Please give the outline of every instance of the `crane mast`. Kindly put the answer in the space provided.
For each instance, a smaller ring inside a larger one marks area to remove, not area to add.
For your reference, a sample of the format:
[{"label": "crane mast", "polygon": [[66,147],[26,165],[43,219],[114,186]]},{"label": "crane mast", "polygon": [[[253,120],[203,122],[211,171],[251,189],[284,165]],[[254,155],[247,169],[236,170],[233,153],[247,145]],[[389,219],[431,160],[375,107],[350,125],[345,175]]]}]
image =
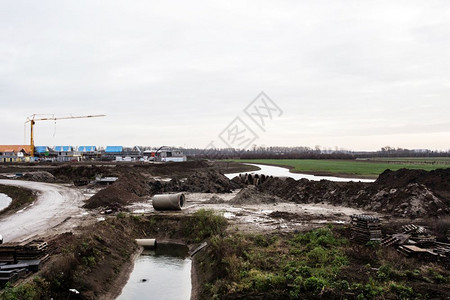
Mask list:
[{"label": "crane mast", "polygon": [[34,126],[37,120],[38,121],[52,121],[69,119],[90,118],[99,117],[103,117],[107,115],[94,115],[76,116],[56,117],[53,114],[52,117],[37,117],[41,115],[37,114],[34,114],[32,115],[26,119],[25,124],[30,123],[30,140],[31,152],[30,154],[33,158],[35,153],[34,148]]}]

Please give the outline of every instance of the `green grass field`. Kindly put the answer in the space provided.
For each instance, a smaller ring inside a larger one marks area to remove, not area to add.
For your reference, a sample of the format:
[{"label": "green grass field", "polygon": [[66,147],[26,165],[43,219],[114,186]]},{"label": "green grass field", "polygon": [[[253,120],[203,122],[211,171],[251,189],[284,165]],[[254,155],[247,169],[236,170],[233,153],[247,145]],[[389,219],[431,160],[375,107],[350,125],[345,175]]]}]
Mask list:
[{"label": "green grass field", "polygon": [[450,168],[450,158],[445,159],[441,158],[435,159],[420,159],[412,158],[398,159],[376,158],[378,159],[360,160],[334,160],[294,159],[261,159],[235,160],[233,161],[282,166],[291,168],[291,172],[315,174],[318,175],[361,176],[374,178],[387,169],[396,170],[403,168],[414,169],[421,169],[429,171],[439,168]]}]

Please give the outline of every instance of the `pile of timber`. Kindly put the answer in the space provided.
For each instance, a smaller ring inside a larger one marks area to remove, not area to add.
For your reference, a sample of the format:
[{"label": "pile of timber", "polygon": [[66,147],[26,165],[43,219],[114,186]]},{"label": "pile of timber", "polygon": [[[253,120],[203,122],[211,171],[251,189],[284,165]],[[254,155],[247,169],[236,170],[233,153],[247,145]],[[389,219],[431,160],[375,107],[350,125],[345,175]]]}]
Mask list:
[{"label": "pile of timber", "polygon": [[381,245],[387,247],[397,245],[402,245],[408,242],[411,235],[407,234],[401,234],[393,234],[392,236],[388,236],[384,237],[381,241]]},{"label": "pile of timber", "polygon": [[38,259],[42,260],[47,258],[48,256],[47,252],[48,248],[48,243],[42,240],[34,240],[18,248],[16,252],[16,256],[17,260],[34,260]]},{"label": "pile of timber", "polygon": [[25,276],[30,272],[37,272],[42,262],[48,259],[48,243],[42,240],[34,240],[24,244],[9,243],[0,245],[0,286],[4,286],[8,282],[12,283]]},{"label": "pile of timber", "polygon": [[373,216],[365,215],[352,215],[351,218],[352,239],[360,243],[366,243],[370,241],[381,241],[382,236],[380,222],[379,218]]},{"label": "pile of timber", "polygon": [[450,244],[436,241],[436,236],[432,235],[430,231],[426,227],[412,224],[402,226],[402,233],[393,234],[382,239],[381,244],[386,247],[391,246],[396,247],[397,251],[407,257],[415,257],[421,259],[421,260],[437,262],[447,268],[450,268]]},{"label": "pile of timber", "polygon": [[21,244],[9,243],[0,245],[0,262],[15,263],[19,260],[35,260],[37,259],[44,260],[49,256],[47,255],[48,245],[46,241],[40,240],[34,240],[25,244]]}]

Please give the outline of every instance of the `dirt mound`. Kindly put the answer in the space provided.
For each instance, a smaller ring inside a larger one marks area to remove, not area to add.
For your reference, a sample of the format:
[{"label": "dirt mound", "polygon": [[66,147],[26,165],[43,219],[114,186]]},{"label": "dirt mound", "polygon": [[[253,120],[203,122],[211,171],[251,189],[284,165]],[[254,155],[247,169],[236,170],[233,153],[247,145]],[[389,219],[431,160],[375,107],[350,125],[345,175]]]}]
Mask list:
[{"label": "dirt mound", "polygon": [[[320,203],[325,202],[331,204],[358,208],[390,214],[397,216],[415,218],[419,217],[440,216],[450,215],[449,200],[441,191],[434,190],[445,186],[445,176],[441,176],[441,184],[435,183],[428,179],[439,175],[423,171],[425,173],[406,170],[402,170],[395,172],[389,171],[373,184],[367,183],[353,182],[343,183],[324,180],[320,181],[311,181],[303,179],[297,181],[289,178],[283,180],[278,178],[269,179],[257,188],[262,192],[277,196],[298,203]],[[431,181],[429,186],[419,183]],[[428,187],[434,185],[435,189]],[[441,175],[446,173],[436,172]]]},{"label": "dirt mound", "polygon": [[213,196],[208,200],[203,203],[208,204],[220,204],[225,203],[225,200],[220,197],[219,197],[215,195]]},{"label": "dirt mound", "polygon": [[197,172],[187,178],[187,179],[182,185],[182,191],[195,192],[218,193],[230,193],[234,189],[240,187],[234,183],[224,175],[215,170],[210,169],[204,172]]},{"label": "dirt mound", "polygon": [[438,169],[430,171],[403,169],[396,171],[387,170],[380,175],[375,183],[378,185],[396,188],[406,186],[409,184],[417,183],[425,186],[431,190],[442,199],[450,206],[450,168],[445,169]]},{"label": "dirt mound", "polygon": [[280,198],[276,196],[270,195],[262,192],[258,190],[253,186],[249,186],[244,188],[243,188],[235,197],[228,202],[231,204],[239,204],[237,205],[246,204],[264,204],[281,202],[284,201]]},{"label": "dirt mound", "polygon": [[83,207],[90,209],[101,207],[111,208],[116,210],[125,205],[141,200],[141,197],[149,194],[149,187],[144,177],[137,173],[130,173],[129,175],[120,177],[118,180],[108,187],[100,191],[89,199]]},{"label": "dirt mound", "polygon": [[213,169],[208,169],[210,170],[196,172],[183,181],[175,178],[168,182],[157,181],[155,180],[150,181],[150,193],[155,194],[169,192],[179,192],[183,191],[188,192],[220,193],[229,193],[233,190],[240,187],[240,186],[230,180],[224,175]]},{"label": "dirt mound", "polygon": [[450,168],[446,169],[439,169],[433,170],[428,172],[424,170],[401,169],[397,171],[386,170],[381,174],[379,176],[375,183],[379,185],[395,187],[401,187],[413,183],[423,184],[424,185],[435,190],[450,190]]},{"label": "dirt mound", "polygon": [[[140,172],[145,172],[150,174],[154,176],[171,177],[184,177],[189,176],[198,171],[208,169],[212,167],[212,164],[203,160],[198,161],[175,162],[171,162],[160,164],[137,164],[132,167]],[[129,168],[128,166],[120,166],[118,171],[122,171],[122,168],[126,172],[128,172]]]},{"label": "dirt mound", "polygon": [[101,174],[104,176],[113,176],[117,175],[117,172],[114,172],[114,168],[110,167],[94,166],[89,166],[80,165],[82,166],[72,165],[63,165],[63,166],[50,170],[50,171],[58,180],[63,181],[81,181],[86,180],[86,181],[95,179],[95,176]]},{"label": "dirt mound", "polygon": [[55,181],[55,177],[50,173],[45,171],[38,171],[34,172],[29,172],[24,174],[21,179],[26,180],[32,181],[47,182],[53,182]]}]

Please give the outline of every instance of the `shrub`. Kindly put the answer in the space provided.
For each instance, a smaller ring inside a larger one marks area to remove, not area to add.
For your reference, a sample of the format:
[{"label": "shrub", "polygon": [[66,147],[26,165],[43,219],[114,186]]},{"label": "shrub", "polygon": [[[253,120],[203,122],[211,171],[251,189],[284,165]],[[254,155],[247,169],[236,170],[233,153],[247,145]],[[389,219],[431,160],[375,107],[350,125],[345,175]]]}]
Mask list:
[{"label": "shrub", "polygon": [[392,269],[390,265],[388,264],[387,264],[380,266],[380,267],[377,272],[377,278],[382,281],[388,280],[389,279],[391,274],[392,274]]},{"label": "shrub", "polygon": [[212,210],[201,209],[194,213],[192,218],[185,227],[185,233],[191,236],[193,236],[194,242],[200,242],[205,239],[217,234],[221,234],[227,225],[227,220],[222,216],[217,214]]},{"label": "shrub", "polygon": [[401,299],[407,299],[413,296],[413,292],[412,288],[404,286],[404,285],[396,283],[391,283],[390,287],[390,291],[394,293]]},{"label": "shrub", "polygon": [[308,277],[304,282],[304,287],[306,291],[317,291],[321,290],[325,287],[326,283],[326,282],[324,279],[315,277]]},{"label": "shrub", "polygon": [[318,264],[322,265],[328,261],[328,251],[321,247],[322,246],[318,246],[316,247],[307,253],[307,257],[311,263],[318,265]]}]

